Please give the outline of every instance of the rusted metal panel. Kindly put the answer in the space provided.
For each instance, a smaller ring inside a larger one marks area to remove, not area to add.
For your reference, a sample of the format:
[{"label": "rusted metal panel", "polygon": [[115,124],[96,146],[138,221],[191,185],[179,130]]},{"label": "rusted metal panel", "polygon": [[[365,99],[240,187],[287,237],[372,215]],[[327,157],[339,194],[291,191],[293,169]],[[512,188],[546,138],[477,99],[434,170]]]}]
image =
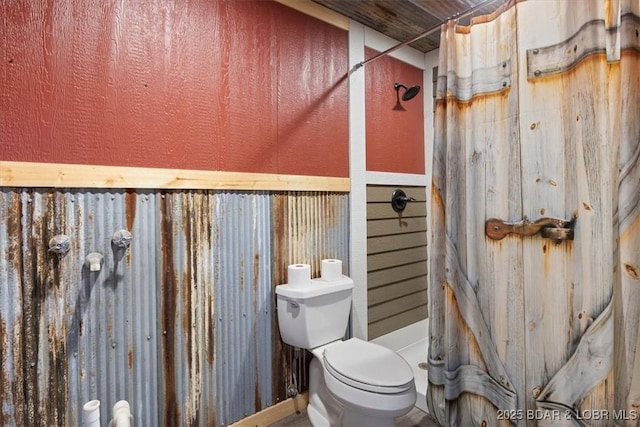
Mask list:
[{"label": "rusted metal panel", "polygon": [[[318,275],[322,257],[341,257],[348,266],[348,195],[320,193],[227,193],[207,191],[146,191],[40,190],[3,188],[0,195],[0,358],[3,365],[0,386],[0,425],[81,425],[82,405],[90,399],[100,399],[104,425],[116,400],[128,399],[138,425],[173,425],[180,426],[227,425],[287,397],[275,384],[287,384],[289,371],[272,369],[282,347],[278,332],[272,294],[276,266],[310,261]],[[48,240],[59,233],[71,237],[70,251],[61,256],[48,251]],[[111,242],[114,231],[128,229],[134,235],[130,248],[119,248]],[[84,260],[89,252],[99,252],[104,256],[100,271],[90,271]],[[286,228],[276,227],[280,213],[288,218]],[[273,256],[285,247],[284,257]]]},{"label": "rusted metal panel", "polygon": [[293,263],[310,263],[312,277],[319,277],[322,258],[337,258],[346,261],[348,257],[348,225],[345,221],[348,217],[348,195],[344,194],[297,192],[291,193],[274,195],[274,215],[286,215],[286,227],[274,231],[281,234],[288,240],[287,249],[287,257],[274,260],[282,270],[286,270],[287,265]]},{"label": "rusted metal panel", "polygon": [[213,270],[216,293],[215,303],[216,317],[216,333],[215,338],[216,356],[218,421],[222,425],[226,425],[273,404],[271,392],[272,380],[272,371],[271,367],[273,340],[277,336],[272,320],[274,313],[271,292],[271,251],[270,200],[268,193],[224,193],[216,195],[216,213],[214,251],[217,261]]},{"label": "rusted metal panel", "polygon": [[[153,256],[145,257],[152,262],[131,263],[131,253],[111,247],[111,234],[118,229],[127,228],[127,205],[132,199],[123,192],[58,191],[3,189],[0,204],[0,242],[3,261],[0,300],[0,319],[10,330],[10,338],[4,347],[7,363],[12,369],[4,371],[3,404],[3,425],[55,425],[80,424],[81,407],[84,402],[96,398],[101,400],[104,408],[109,408],[116,400],[125,399],[131,402],[138,419],[152,424],[157,420],[149,409],[156,407],[155,364],[144,360],[152,344],[146,338],[150,333],[149,326],[155,327],[155,310],[146,303],[153,293],[155,262]],[[71,237],[71,250],[62,256],[48,252],[48,240],[58,233]],[[85,255],[94,251],[103,253],[104,260],[101,271],[91,272],[85,264]],[[136,253],[145,251],[145,236],[154,236],[145,229],[154,223],[140,222],[133,233],[138,236]]]},{"label": "rusted metal panel", "polygon": [[160,286],[157,293],[157,321],[159,325],[158,352],[160,401],[157,408],[160,413],[160,425],[202,425],[210,422],[209,418],[215,418],[215,373],[213,331],[213,300],[214,290],[213,267],[215,261],[212,253],[214,209],[214,193],[202,191],[162,192],[158,198],[159,224],[159,251],[158,258],[161,264],[157,281]]},{"label": "rusted metal panel", "polygon": [[[310,263],[312,277],[319,277],[322,258],[337,258],[343,260],[343,273],[348,275],[349,256],[349,225],[348,194],[296,192],[291,193],[277,193],[272,195],[272,217],[271,221],[273,230],[272,249],[273,262],[272,266],[273,286],[287,282],[287,265],[294,263]],[[277,338],[274,342],[273,373],[273,386],[272,390],[275,402],[287,398],[286,387],[291,382],[292,368],[289,360],[290,348]],[[311,360],[309,354],[303,351],[301,365],[306,366]],[[299,388],[304,389],[307,385],[306,378],[298,378]],[[277,332],[277,319],[274,318],[275,329]]]},{"label": "rusted metal panel", "polygon": [[0,372],[0,425],[7,425],[15,424],[17,420],[23,419],[24,407],[24,394],[18,389],[22,386],[16,383],[15,378],[21,376],[23,360],[21,356],[22,342],[21,326],[22,312],[22,305],[15,303],[22,300],[22,289],[20,285],[22,278],[20,274],[22,261],[20,246],[20,238],[22,226],[20,219],[20,210],[21,206],[19,193],[11,191],[1,191],[0,196],[0,361],[3,368]]},{"label": "rusted metal panel", "polygon": [[[286,398],[286,386],[291,383],[291,369],[288,358],[289,352],[282,343],[279,336],[273,294],[273,287],[286,281],[286,268],[289,264],[303,262],[311,264],[314,277],[319,276],[321,260],[325,258],[341,258],[348,264],[348,196],[343,194],[298,192],[273,194],[263,193],[222,193],[216,195],[214,251],[218,260],[215,265],[215,280],[217,387],[217,410],[219,424],[226,425]],[[300,391],[306,389],[307,381],[298,374],[297,382]],[[303,353],[301,364],[305,366],[310,361],[309,356]]]},{"label": "rusted metal panel", "polygon": [[122,251],[118,256],[122,270],[121,276],[115,274],[114,279],[121,277],[122,284],[130,288],[125,300],[127,317],[131,319],[128,331],[127,341],[129,346],[126,359],[133,378],[133,395],[135,399],[130,403],[138,424],[159,425],[159,416],[158,405],[164,404],[164,397],[159,386],[158,371],[157,348],[160,337],[158,322],[158,310],[155,302],[159,285],[158,281],[159,257],[156,249],[160,244],[157,228],[157,221],[160,199],[159,194],[149,191],[137,191],[127,190],[123,196],[124,221],[123,228],[130,230],[133,236],[131,247],[123,256]]}]

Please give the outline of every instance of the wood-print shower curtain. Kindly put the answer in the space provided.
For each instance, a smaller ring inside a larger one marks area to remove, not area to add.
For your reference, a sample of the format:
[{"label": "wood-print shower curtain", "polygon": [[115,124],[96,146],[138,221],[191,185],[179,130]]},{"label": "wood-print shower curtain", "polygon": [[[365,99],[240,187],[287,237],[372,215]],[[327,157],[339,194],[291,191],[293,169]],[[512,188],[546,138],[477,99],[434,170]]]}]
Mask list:
[{"label": "wood-print shower curtain", "polygon": [[[433,416],[446,426],[539,425],[637,425],[640,420],[640,125],[640,0],[513,0],[492,15],[475,19],[470,26],[461,27],[450,21],[442,29],[438,72],[430,236],[430,330],[428,403]],[[562,233],[523,225],[545,218],[565,229]],[[486,236],[488,219],[497,219],[497,230],[513,231],[499,240]],[[573,229],[573,240],[558,240],[549,237],[568,236]]]}]

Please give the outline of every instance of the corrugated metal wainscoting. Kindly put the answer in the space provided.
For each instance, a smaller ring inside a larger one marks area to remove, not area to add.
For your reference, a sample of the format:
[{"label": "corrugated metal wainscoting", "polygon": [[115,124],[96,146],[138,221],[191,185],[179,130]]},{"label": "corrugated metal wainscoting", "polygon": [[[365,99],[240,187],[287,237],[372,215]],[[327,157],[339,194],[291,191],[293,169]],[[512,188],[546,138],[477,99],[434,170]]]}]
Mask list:
[{"label": "corrugated metal wainscoting", "polygon": [[[287,355],[279,336],[275,315],[273,287],[285,281],[288,263],[309,262],[318,275],[321,258],[338,257],[348,265],[348,194],[191,191],[62,190],[3,188],[0,194],[0,358],[3,368],[0,378],[0,425],[58,426],[82,425],[82,404],[92,399],[100,399],[104,426],[115,401],[129,400],[137,426],[196,426],[227,425],[286,398],[290,372]],[[60,233],[71,238],[70,251],[63,257],[49,251],[49,240]],[[112,243],[112,233],[122,229],[132,232],[131,247],[123,249]],[[91,271],[84,259],[89,252],[99,252],[104,256],[101,271]]]},{"label": "corrugated metal wainscoting", "polygon": [[[370,340],[426,318],[428,313],[427,276],[426,187],[406,187],[367,185],[367,231],[368,335]],[[402,213],[394,212],[391,202],[392,192],[398,188],[403,190],[407,196],[415,198],[415,202],[409,202]]]}]

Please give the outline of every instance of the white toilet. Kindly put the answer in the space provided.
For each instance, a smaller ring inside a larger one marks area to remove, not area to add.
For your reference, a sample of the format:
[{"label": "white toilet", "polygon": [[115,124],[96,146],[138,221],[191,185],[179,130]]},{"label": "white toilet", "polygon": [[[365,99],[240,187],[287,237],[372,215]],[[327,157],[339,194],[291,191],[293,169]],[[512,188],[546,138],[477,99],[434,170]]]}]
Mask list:
[{"label": "white toilet", "polygon": [[379,427],[396,426],[394,418],[408,413],[416,403],[416,391],[412,369],[401,356],[387,348],[355,338],[343,341],[349,318],[352,297],[353,281],[345,276],[338,280],[329,282],[314,278],[309,285],[302,286],[282,285],[276,287],[279,328],[283,341],[292,346],[311,350],[314,356],[310,366],[308,415],[313,426]]}]

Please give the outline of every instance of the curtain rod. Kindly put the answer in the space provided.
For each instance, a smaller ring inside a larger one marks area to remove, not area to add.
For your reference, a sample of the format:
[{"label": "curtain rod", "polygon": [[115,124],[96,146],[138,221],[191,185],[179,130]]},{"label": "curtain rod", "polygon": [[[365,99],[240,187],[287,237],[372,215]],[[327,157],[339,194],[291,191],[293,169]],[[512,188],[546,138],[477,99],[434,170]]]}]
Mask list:
[{"label": "curtain rod", "polygon": [[486,0],[460,14],[453,15],[442,22],[430,28],[424,32],[406,41],[400,43],[370,58],[355,65],[353,70],[356,70],[373,61],[387,55],[392,52],[398,49],[416,41],[427,36],[440,29],[442,24],[452,19],[461,19],[474,13],[478,10],[499,0]]}]

